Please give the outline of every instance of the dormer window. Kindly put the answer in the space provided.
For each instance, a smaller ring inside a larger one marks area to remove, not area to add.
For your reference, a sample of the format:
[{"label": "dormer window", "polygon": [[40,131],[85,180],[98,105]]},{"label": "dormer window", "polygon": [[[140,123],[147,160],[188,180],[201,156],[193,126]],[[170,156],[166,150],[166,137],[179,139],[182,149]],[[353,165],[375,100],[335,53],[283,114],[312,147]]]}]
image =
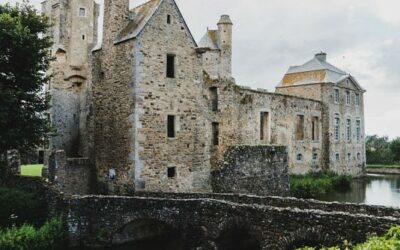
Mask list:
[{"label": "dormer window", "polygon": [[81,17],[85,17],[86,16],[86,12],[85,8],[79,8],[79,16]]}]

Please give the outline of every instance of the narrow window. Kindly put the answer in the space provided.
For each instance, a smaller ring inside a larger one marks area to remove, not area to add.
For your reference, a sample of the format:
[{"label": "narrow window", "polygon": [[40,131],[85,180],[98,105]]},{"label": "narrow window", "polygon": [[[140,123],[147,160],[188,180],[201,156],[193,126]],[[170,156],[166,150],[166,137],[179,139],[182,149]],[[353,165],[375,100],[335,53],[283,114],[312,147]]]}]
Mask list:
[{"label": "narrow window", "polygon": [[171,15],[167,15],[167,24],[171,24]]},{"label": "narrow window", "polygon": [[319,117],[313,117],[312,126],[312,140],[315,141],[319,141]]},{"label": "narrow window", "polygon": [[269,112],[261,112],[260,115],[260,140],[264,141],[268,141],[269,139]]},{"label": "narrow window", "polygon": [[340,157],[339,153],[336,153],[335,156],[336,161],[339,162],[340,161]]},{"label": "narrow window", "polygon": [[351,142],[351,121],[352,120],[348,119],[346,121],[346,140],[347,142]]},{"label": "narrow window", "polygon": [[350,91],[346,91],[346,104],[349,105],[350,105],[351,99]]},{"label": "narrow window", "polygon": [[339,118],[335,118],[334,123],[334,138],[337,143],[340,139],[340,120]]},{"label": "narrow window", "polygon": [[167,57],[167,78],[175,78],[175,55],[172,55],[168,54]]},{"label": "narrow window", "polygon": [[79,16],[84,17],[85,17],[86,13],[86,12],[85,8],[79,8]]},{"label": "narrow window", "polygon": [[355,105],[358,106],[360,105],[360,96],[357,92],[357,94],[355,94]]},{"label": "narrow window", "polygon": [[219,144],[219,123],[212,123],[212,142],[214,146],[220,145]]},{"label": "narrow window", "polygon": [[357,153],[357,160],[360,161],[361,159],[361,153]]},{"label": "narrow window", "polygon": [[313,155],[313,160],[317,160],[318,159],[318,155],[319,154],[315,153]]},{"label": "narrow window", "polygon": [[297,154],[296,159],[299,163],[300,162],[303,160],[303,155],[301,154]]},{"label": "narrow window", "polygon": [[296,140],[304,140],[304,116],[302,115],[297,115],[297,119],[296,134]]},{"label": "narrow window", "polygon": [[209,89],[210,91],[211,107],[214,112],[218,111],[218,88],[216,87],[212,87]]},{"label": "narrow window", "polygon": [[356,122],[356,138],[358,142],[360,141],[361,137],[361,122],[362,121],[358,120]]},{"label": "narrow window", "polygon": [[347,156],[347,160],[350,161],[351,161],[351,153],[348,153]]},{"label": "narrow window", "polygon": [[339,102],[340,97],[339,93],[339,89],[334,89],[334,101],[337,105]]},{"label": "narrow window", "polygon": [[168,167],[167,170],[167,174],[168,178],[173,179],[176,177],[176,167]]},{"label": "narrow window", "polygon": [[82,35],[82,40],[85,40],[85,35]]},{"label": "narrow window", "polygon": [[171,115],[168,115],[168,119],[167,123],[168,129],[167,127],[168,138],[175,138],[175,116]]}]

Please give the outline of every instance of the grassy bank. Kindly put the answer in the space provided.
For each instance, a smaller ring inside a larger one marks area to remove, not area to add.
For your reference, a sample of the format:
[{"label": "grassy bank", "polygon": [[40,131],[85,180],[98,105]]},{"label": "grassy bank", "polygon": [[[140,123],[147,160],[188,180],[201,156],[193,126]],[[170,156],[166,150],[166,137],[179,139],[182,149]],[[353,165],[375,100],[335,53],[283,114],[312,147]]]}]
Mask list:
[{"label": "grassy bank", "polygon": [[319,172],[317,173],[310,173],[306,175],[294,175],[290,177],[291,195],[293,197],[309,199],[311,198],[315,199],[319,199],[327,194],[332,191],[345,191],[350,190],[352,178],[349,176],[340,176],[332,172]]},{"label": "grassy bank", "polygon": [[367,168],[379,169],[380,168],[389,168],[400,169],[400,164],[392,165],[376,164],[369,164],[368,163]]},{"label": "grassy bank", "polygon": [[25,176],[29,176],[40,177],[42,176],[42,170],[43,166],[42,164],[38,164],[36,165],[25,165],[21,166],[21,175]]}]

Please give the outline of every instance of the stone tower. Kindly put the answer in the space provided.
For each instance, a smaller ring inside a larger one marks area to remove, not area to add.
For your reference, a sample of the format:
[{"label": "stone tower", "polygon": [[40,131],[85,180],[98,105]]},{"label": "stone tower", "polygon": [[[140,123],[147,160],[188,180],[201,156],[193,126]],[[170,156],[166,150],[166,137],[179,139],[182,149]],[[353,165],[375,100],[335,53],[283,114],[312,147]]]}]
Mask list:
[{"label": "stone tower", "polygon": [[84,154],[82,150],[86,132],[86,124],[87,106],[86,101],[88,86],[90,80],[89,59],[91,50],[97,43],[97,23],[99,12],[99,5],[93,0],[47,0],[42,3],[42,13],[49,17],[52,27],[51,31],[54,43],[52,53],[55,58],[51,65],[52,81],[45,87],[52,97],[51,103],[50,116],[52,124],[56,130],[50,141],[50,148],[57,150],[65,150],[68,157],[75,157]]},{"label": "stone tower", "polygon": [[220,76],[224,78],[231,78],[232,76],[232,28],[233,24],[229,16],[227,15],[222,15],[218,23],[218,37],[219,47],[221,51],[220,72]]},{"label": "stone tower", "polygon": [[103,44],[102,42],[103,47],[108,47],[113,44],[115,40],[118,33],[127,25],[129,13],[129,0],[104,0],[104,14],[103,37]]}]

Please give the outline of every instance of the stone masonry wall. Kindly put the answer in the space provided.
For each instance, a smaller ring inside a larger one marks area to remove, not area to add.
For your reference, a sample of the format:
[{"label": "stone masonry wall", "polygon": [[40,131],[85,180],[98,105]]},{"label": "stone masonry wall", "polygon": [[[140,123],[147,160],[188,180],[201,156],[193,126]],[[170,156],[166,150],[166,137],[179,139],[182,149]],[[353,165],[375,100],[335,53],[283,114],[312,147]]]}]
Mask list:
[{"label": "stone masonry wall", "polygon": [[[213,166],[217,166],[219,160],[223,159],[224,153],[229,146],[234,145],[283,145],[288,147],[288,156],[289,172],[297,174],[320,170],[322,163],[322,143],[323,139],[322,126],[322,106],[321,102],[309,99],[273,93],[268,92],[264,90],[252,90],[237,86],[234,82],[228,81],[216,81],[205,78],[207,83],[206,86],[217,86],[219,93],[219,112],[214,113],[214,119],[220,123],[220,146],[212,148],[212,162]],[[268,120],[268,124],[265,129],[268,130],[268,138],[260,139],[260,120],[261,112],[268,112],[269,116]],[[296,140],[297,115],[304,115],[304,136],[303,140]],[[312,138],[312,121],[313,117],[318,117],[318,136],[314,141]],[[301,159],[296,159],[300,153]]]},{"label": "stone masonry wall", "polygon": [[231,146],[225,153],[224,160],[218,170],[212,173],[212,182],[213,192],[220,193],[231,193],[252,194],[265,196],[272,195],[284,196],[289,194],[289,178],[287,162],[287,154],[286,147],[282,146]]},{"label": "stone masonry wall", "polygon": [[[346,239],[354,243],[362,242],[371,233],[383,234],[392,226],[400,223],[400,218],[388,216],[374,216],[365,212],[353,213],[345,209],[328,211],[308,209],[303,209],[290,205],[291,199],[285,199],[281,200],[287,206],[277,207],[259,204],[241,203],[208,197],[201,197],[182,198],[108,197],[96,196],[74,197],[71,201],[68,219],[70,238],[74,244],[78,244],[84,242],[88,245],[97,245],[110,246],[112,242],[126,242],[133,238],[131,234],[124,234],[124,228],[136,229],[139,225],[146,229],[145,220],[173,227],[181,233],[186,249],[214,249],[219,238],[234,228],[238,228],[255,237],[262,249],[292,249],[300,242],[310,242],[327,245],[340,244]],[[102,238],[98,237],[101,232]]]},{"label": "stone masonry wall", "polygon": [[93,168],[88,158],[71,158],[67,159],[64,151],[58,151],[53,153],[49,157],[49,161],[48,166],[49,170],[49,179],[59,191],[67,194],[76,195],[83,195],[93,193],[93,185],[92,181],[93,175]]},{"label": "stone masonry wall", "polygon": [[[133,124],[135,128],[135,152],[131,155],[131,159],[135,164],[135,179],[137,190],[176,192],[186,192],[195,191],[204,192],[210,190],[210,166],[208,152],[211,142],[208,136],[208,130],[211,125],[206,119],[208,110],[204,108],[204,88],[202,80],[201,58],[195,51],[196,44],[193,40],[183,18],[173,0],[164,0],[135,41],[135,55],[136,61],[134,71],[138,73],[135,77],[135,110]],[[167,55],[173,55],[175,59],[175,78],[166,77],[167,62]],[[175,137],[171,138],[167,136],[167,123],[168,115],[175,117]],[[168,168],[175,168],[175,175],[168,177]],[[172,23],[166,23],[168,14]]]}]

